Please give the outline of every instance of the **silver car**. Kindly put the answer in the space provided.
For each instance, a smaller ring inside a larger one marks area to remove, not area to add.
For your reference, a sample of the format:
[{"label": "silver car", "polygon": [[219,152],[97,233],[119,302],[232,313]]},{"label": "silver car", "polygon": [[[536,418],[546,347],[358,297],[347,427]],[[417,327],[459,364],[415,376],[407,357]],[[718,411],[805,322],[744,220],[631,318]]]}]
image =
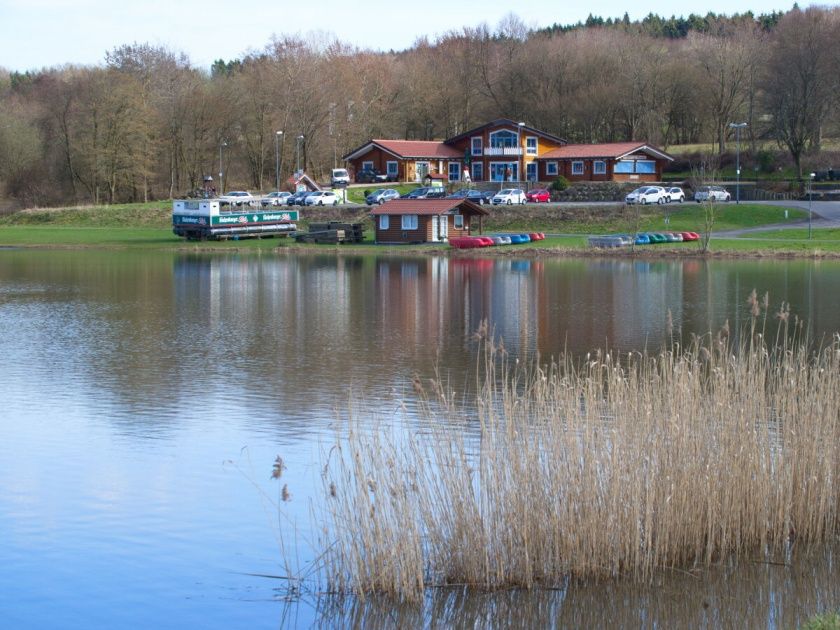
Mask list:
[{"label": "silver car", "polygon": [[731,200],[731,195],[726,189],[721,186],[700,186],[694,194],[694,200],[699,203],[705,201],[722,201],[727,202]]}]

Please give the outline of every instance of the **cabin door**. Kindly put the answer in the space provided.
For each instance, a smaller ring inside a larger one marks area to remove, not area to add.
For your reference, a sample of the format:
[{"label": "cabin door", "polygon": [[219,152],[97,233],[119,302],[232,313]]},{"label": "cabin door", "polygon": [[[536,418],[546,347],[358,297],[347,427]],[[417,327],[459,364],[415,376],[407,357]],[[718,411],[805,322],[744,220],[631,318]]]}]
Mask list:
[{"label": "cabin door", "polygon": [[431,217],[431,231],[432,229],[431,240],[433,242],[438,242],[439,240],[438,233],[439,235],[439,218],[436,214]]}]

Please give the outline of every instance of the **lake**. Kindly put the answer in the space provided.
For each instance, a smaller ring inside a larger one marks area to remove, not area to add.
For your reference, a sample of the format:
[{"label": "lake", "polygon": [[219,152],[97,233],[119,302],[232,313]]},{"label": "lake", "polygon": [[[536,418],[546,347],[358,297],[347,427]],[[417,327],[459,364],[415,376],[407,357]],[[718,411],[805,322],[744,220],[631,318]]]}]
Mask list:
[{"label": "lake", "polygon": [[[432,595],[421,610],[348,602],[338,606],[312,595],[288,598],[283,579],[282,548],[302,570],[313,561],[310,509],[318,494],[319,463],[336,430],[335,418],[351,403],[371,417],[399,419],[412,414],[412,376],[432,376],[439,367],[456,389],[470,391],[476,355],[473,334],[485,319],[515,357],[555,356],[567,349],[578,355],[606,346],[622,351],[656,349],[672,334],[684,339],[729,326],[735,331],[749,322],[748,293],[769,293],[771,311],[786,301],[816,339],[840,331],[840,262],[571,259],[494,259],[333,255],[201,254],[10,250],[0,250],[0,372],[4,377],[0,426],[0,616],[5,627],[364,627],[486,625],[663,626],[740,626],[789,627],[827,605],[840,605],[835,548],[793,554],[786,566],[749,561],[694,576],[675,573],[645,587],[630,584],[570,585],[561,591],[474,596],[455,591]],[[269,477],[278,454],[288,466],[282,481],[292,495],[279,514],[280,484]],[[777,329],[771,312],[767,329]]]}]

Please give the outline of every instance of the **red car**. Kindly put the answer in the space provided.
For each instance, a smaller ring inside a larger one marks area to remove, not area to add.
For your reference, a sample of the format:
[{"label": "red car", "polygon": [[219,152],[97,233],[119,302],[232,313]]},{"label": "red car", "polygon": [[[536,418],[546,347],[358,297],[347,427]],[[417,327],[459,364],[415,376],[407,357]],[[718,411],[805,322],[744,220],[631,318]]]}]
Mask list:
[{"label": "red car", "polygon": [[536,189],[526,192],[526,200],[529,202],[537,203],[541,202],[546,203],[550,201],[550,193],[545,189]]}]

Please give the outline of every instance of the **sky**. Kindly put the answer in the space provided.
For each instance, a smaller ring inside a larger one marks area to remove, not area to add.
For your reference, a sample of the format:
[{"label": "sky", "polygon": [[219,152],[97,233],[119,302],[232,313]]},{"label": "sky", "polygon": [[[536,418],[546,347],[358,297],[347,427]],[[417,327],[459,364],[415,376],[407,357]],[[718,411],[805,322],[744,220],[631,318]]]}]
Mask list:
[{"label": "sky", "polygon": [[[631,19],[639,19],[652,12],[662,16],[715,13],[730,15],[750,10],[757,14],[790,9],[794,0],[698,0],[691,2],[656,0],[633,3],[615,0],[572,2],[557,0],[521,0],[517,3],[499,0],[461,0],[457,2],[421,2],[412,4],[397,0],[311,0],[307,2],[283,0],[0,0],[0,66],[8,70],[25,71],[70,64],[83,65],[103,64],[106,52],[125,44],[146,43],[186,54],[195,66],[207,68],[216,59],[230,60],[264,48],[275,35],[297,34],[307,37],[332,35],[343,42],[377,50],[398,50],[410,47],[419,36],[432,38],[445,32],[484,23],[494,28],[508,13],[514,13],[529,27],[545,27],[554,23],[569,24],[584,20],[590,13],[602,17],[620,17],[627,11]],[[798,2],[804,8],[812,3],[806,0]]]}]

